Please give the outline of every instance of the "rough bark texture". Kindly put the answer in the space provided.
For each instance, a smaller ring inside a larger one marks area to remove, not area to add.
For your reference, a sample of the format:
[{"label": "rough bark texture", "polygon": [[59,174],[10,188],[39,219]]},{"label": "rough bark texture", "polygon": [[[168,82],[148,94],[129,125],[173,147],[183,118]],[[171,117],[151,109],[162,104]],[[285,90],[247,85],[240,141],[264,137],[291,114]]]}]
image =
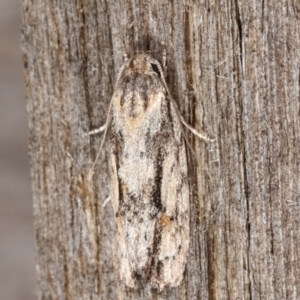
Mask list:
[{"label": "rough bark texture", "polygon": [[[95,1],[89,0],[63,1],[23,0],[23,45],[29,116],[31,167],[33,189],[37,252],[38,299],[300,299],[300,232],[299,228],[300,198],[300,151],[299,92],[300,6],[298,1],[241,1]],[[156,58],[161,58],[161,42],[165,42],[167,47],[168,85],[186,120],[198,129],[216,137],[216,142],[208,145],[190,136],[199,164],[190,154],[190,175],[193,192],[191,196],[191,240],[189,256],[184,279],[180,287],[159,292],[149,286],[141,286],[134,290],[125,287],[119,280],[118,248],[115,239],[116,228],[110,201],[103,205],[110,192],[107,165],[107,154],[104,150],[95,171],[94,182],[88,182],[87,175],[100,143],[101,137],[85,138],[84,133],[104,123],[117,72],[121,65],[124,47],[129,56],[139,50],[152,50]]]}]

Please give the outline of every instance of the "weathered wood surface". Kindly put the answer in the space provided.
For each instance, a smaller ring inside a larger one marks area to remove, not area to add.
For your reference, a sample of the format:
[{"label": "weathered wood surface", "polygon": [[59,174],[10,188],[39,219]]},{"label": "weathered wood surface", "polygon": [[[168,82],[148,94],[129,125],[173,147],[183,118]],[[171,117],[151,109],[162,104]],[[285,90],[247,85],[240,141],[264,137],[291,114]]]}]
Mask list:
[{"label": "weathered wood surface", "polygon": [[[29,141],[33,190],[37,253],[38,299],[300,299],[300,229],[299,225],[300,201],[300,116],[299,93],[300,5],[296,0],[280,1],[62,1],[22,0],[23,25],[22,32],[30,130]],[[115,225],[110,201],[103,205],[109,196],[108,157],[104,150],[97,165],[93,182],[88,182],[87,175],[101,141],[101,136],[91,138],[83,136],[86,132],[104,123],[117,72],[122,63],[124,48],[130,56],[138,50],[152,50],[156,58],[161,58],[161,42],[165,42],[167,47],[168,85],[186,120],[198,129],[216,137],[216,143],[207,145],[191,136],[191,140],[199,161],[197,166],[194,156],[190,155],[190,170],[193,193],[191,197],[191,246],[184,279],[180,287],[159,292],[145,285],[133,290],[125,287],[119,280],[118,250],[115,238]]]}]

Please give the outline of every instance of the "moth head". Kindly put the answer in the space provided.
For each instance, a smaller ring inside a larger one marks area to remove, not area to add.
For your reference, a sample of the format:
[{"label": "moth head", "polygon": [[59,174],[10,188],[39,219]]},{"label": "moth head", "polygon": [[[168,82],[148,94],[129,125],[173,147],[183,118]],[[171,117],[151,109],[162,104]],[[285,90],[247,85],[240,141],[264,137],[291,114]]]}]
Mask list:
[{"label": "moth head", "polygon": [[131,59],[129,63],[128,68],[130,71],[135,72],[153,75],[156,75],[160,77],[164,76],[160,73],[162,73],[160,63],[150,55],[143,52],[136,55]]}]

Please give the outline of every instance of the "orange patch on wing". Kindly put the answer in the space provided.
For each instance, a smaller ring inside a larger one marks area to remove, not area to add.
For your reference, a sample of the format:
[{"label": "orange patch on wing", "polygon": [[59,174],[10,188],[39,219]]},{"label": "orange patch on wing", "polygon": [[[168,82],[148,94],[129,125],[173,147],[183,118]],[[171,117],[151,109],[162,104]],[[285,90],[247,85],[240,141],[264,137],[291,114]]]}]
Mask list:
[{"label": "orange patch on wing", "polygon": [[171,229],[173,225],[173,221],[170,216],[169,216],[165,214],[164,213],[160,219],[158,224],[160,228],[164,229],[171,230]]}]

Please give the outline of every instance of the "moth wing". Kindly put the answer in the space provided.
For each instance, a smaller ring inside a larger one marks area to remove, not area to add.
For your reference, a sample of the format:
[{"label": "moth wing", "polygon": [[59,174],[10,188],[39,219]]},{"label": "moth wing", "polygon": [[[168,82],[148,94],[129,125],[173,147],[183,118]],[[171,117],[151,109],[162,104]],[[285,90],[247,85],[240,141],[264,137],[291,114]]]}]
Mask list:
[{"label": "moth wing", "polygon": [[160,233],[160,243],[157,254],[155,255],[154,262],[151,273],[151,280],[154,286],[161,288],[165,286],[177,286],[181,282],[186,263],[189,246],[189,192],[188,173],[186,151],[185,143],[181,125],[174,107],[170,105],[170,112],[173,128],[173,133],[169,138],[169,142],[167,146],[167,154],[163,162],[163,171],[161,187],[161,195],[162,203],[165,208],[165,212],[160,217],[156,225],[156,231]]}]

